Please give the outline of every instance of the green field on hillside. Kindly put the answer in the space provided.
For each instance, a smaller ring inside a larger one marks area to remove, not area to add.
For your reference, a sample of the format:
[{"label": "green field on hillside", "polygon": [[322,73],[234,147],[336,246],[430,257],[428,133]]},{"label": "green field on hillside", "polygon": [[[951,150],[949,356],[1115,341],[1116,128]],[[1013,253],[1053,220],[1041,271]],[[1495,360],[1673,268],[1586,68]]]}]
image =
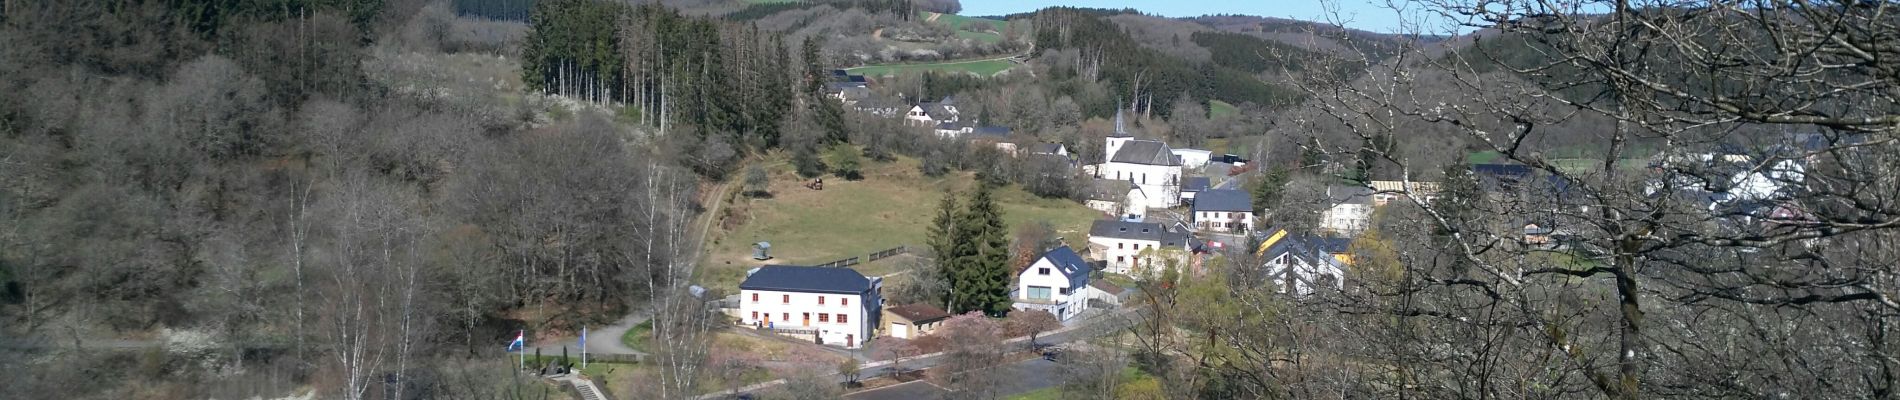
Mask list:
[{"label": "green field on hillside", "polygon": [[957,61],[941,63],[873,65],[848,69],[852,73],[875,77],[896,75],[906,73],[928,71],[932,70],[936,71],[954,73],[968,73],[984,77],[991,76],[1015,66],[1010,61],[999,59],[989,59],[991,60]]},{"label": "green field on hillside", "polygon": [[1222,116],[1231,115],[1238,113],[1238,108],[1232,104],[1219,100],[1210,100],[1209,109],[1209,118],[1218,118]]},{"label": "green field on hillside", "polygon": [[[780,164],[770,170],[773,177],[770,198],[748,199],[741,197],[729,208],[745,216],[745,222],[728,230],[716,230],[707,245],[710,252],[698,281],[709,288],[734,289],[747,269],[766,264],[819,264],[903,245],[924,246],[927,228],[933,218],[938,201],[946,190],[967,191],[976,184],[967,172],[936,178],[921,176],[916,159],[901,158],[891,163],[874,163],[864,167],[864,180],[849,181],[826,175],[824,190],[807,189],[786,164]],[[1037,221],[1047,221],[1071,243],[1085,243],[1088,226],[1102,214],[1069,200],[1039,198],[1013,186],[994,193],[1011,228]],[[762,263],[751,259],[753,242],[770,241],[773,259]],[[894,261],[861,265],[859,270],[874,275],[895,271]]]},{"label": "green field on hillside", "polygon": [[[1008,22],[992,19],[978,18],[949,14],[940,14],[934,22],[946,25],[955,31],[958,38],[970,39],[987,43],[998,43],[1004,38],[1001,34]],[[986,30],[979,30],[969,29],[969,25],[975,22],[987,22],[991,27]],[[928,12],[919,12],[919,18],[926,20],[933,14]]]}]

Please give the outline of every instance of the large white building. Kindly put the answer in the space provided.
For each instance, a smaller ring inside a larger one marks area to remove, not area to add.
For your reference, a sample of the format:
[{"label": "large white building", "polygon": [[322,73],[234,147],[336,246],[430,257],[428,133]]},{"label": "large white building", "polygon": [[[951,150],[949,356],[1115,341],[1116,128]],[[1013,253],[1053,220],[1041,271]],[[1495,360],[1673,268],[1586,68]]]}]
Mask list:
[{"label": "large white building", "polygon": [[1349,239],[1298,235],[1292,235],[1284,230],[1278,230],[1261,242],[1256,252],[1263,262],[1263,268],[1270,283],[1268,290],[1304,296],[1322,288],[1343,289],[1347,268],[1350,264]]},{"label": "large white building", "polygon": [[1067,246],[1061,246],[1046,252],[1034,263],[1019,274],[1013,308],[1019,310],[1038,310],[1047,311],[1065,322],[1081,314],[1087,307],[1087,290],[1091,271],[1086,262],[1075,252]]},{"label": "large white building", "polygon": [[1159,141],[1136,139],[1127,133],[1119,111],[1116,117],[1116,132],[1106,139],[1104,163],[1093,167],[1097,178],[1129,181],[1141,194],[1140,199],[1133,199],[1123,207],[1128,209],[1145,208],[1170,208],[1181,204],[1181,188],[1183,173],[1181,158],[1166,144]]},{"label": "large white building", "polygon": [[739,315],[743,323],[785,335],[816,339],[822,343],[852,348],[859,348],[867,338],[874,336],[882,306],[881,278],[868,278],[853,269],[772,265],[749,271],[747,278],[740,284]]},{"label": "large white building", "polygon": [[1232,189],[1215,189],[1199,193],[1193,204],[1191,216],[1196,228],[1205,232],[1246,233],[1254,230],[1255,224],[1251,195],[1243,191]]},{"label": "large white building", "polygon": [[1099,220],[1092,223],[1089,240],[1090,250],[1095,259],[1105,261],[1104,271],[1130,275],[1147,275],[1160,271],[1171,263],[1185,271],[1191,264],[1195,241],[1190,233],[1174,230],[1163,224],[1112,220]]}]

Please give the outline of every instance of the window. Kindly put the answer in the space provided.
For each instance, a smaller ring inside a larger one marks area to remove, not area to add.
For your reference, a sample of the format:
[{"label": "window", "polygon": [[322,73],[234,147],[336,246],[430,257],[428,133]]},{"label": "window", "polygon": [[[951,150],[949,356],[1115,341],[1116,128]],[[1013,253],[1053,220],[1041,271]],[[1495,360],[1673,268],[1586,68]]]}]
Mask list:
[{"label": "window", "polygon": [[1118,263],[1122,263],[1125,262],[1125,257],[1123,256],[1117,256],[1116,258],[1116,262]]},{"label": "window", "polygon": [[817,304],[821,306],[825,304],[825,297],[823,296],[818,296],[817,299]]},{"label": "window", "polygon": [[837,317],[837,322],[841,324],[848,323],[846,314],[838,314]]},{"label": "window", "polygon": [[1048,268],[1039,268],[1038,271],[1039,275],[1045,275],[1045,276],[1050,274],[1050,269]]},{"label": "window", "polygon": [[1058,290],[1058,294],[1065,295],[1069,295],[1072,291],[1068,288],[1061,288]]},{"label": "window", "polygon": [[759,318],[759,313],[756,311],[752,311],[751,314],[751,319],[754,320],[758,320]]},{"label": "window", "polygon": [[849,306],[849,299],[848,297],[846,298],[841,298],[840,302],[841,306]]},{"label": "window", "polygon": [[782,321],[789,321],[789,314],[788,312],[786,313],[782,313]]},{"label": "window", "polygon": [[1117,243],[1117,249],[1125,249],[1125,243]]},{"label": "window", "polygon": [[822,323],[826,323],[829,322],[829,314],[825,313],[822,313],[818,314],[818,321]]},{"label": "window", "polygon": [[1038,286],[1030,286],[1028,289],[1028,298],[1033,299],[1049,299],[1052,297],[1050,287]]},{"label": "window", "polygon": [[783,295],[782,299],[782,303],[787,304],[791,303],[790,302],[790,297],[788,293],[787,295]]},{"label": "window", "polygon": [[757,293],[753,293],[751,297],[751,301],[755,303],[759,302],[759,294]]}]

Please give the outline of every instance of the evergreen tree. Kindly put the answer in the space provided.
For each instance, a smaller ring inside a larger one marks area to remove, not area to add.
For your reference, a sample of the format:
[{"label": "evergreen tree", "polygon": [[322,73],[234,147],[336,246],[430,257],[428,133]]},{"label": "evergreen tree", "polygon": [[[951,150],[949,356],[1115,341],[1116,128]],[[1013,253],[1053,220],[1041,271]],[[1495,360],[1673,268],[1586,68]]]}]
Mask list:
[{"label": "evergreen tree", "polygon": [[1284,188],[1290,179],[1289,172],[1285,167],[1275,166],[1264,172],[1260,181],[1256,183],[1252,189],[1253,204],[1252,204],[1255,215],[1265,215],[1264,208],[1278,203],[1284,192]]},{"label": "evergreen tree", "polygon": [[[928,232],[928,244],[930,248],[938,266],[937,270],[942,276],[943,282],[957,282],[958,274],[958,264],[955,255],[955,247],[959,239],[957,224],[960,217],[958,211],[958,204],[955,193],[945,193],[939,205],[937,214]],[[946,303],[954,302],[954,290],[944,294]],[[946,309],[955,309],[947,306]]]},{"label": "evergreen tree", "polygon": [[990,188],[984,185],[972,196],[957,224],[960,240],[956,243],[954,252],[960,258],[957,262],[957,279],[952,281],[955,312],[981,311],[993,316],[1002,316],[1009,308],[1009,242],[1007,229],[1002,219],[1001,210],[995,202]]}]

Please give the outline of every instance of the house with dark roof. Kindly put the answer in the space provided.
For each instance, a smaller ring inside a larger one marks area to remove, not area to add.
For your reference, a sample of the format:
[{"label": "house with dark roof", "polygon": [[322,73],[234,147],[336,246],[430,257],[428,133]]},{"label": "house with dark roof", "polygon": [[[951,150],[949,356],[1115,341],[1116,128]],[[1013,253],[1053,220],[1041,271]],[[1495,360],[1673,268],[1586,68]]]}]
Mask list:
[{"label": "house with dark roof", "polygon": [[864,340],[874,335],[882,309],[881,278],[868,278],[855,270],[846,268],[770,265],[751,270],[740,284],[739,314],[743,324],[781,334],[849,348],[861,347]]},{"label": "house with dark roof", "polygon": [[1306,295],[1323,288],[1342,289],[1346,269],[1351,263],[1351,256],[1348,249],[1350,240],[1342,238],[1330,238],[1301,234],[1294,234],[1283,229],[1276,229],[1255,248],[1256,255],[1262,261],[1269,290],[1298,295]]},{"label": "house with dark roof", "polygon": [[1065,322],[1079,315],[1087,308],[1086,295],[1081,292],[1087,288],[1092,270],[1080,255],[1067,246],[1059,246],[1044,253],[1032,264],[1018,274],[1013,308],[1017,310],[1039,310],[1049,312]]},{"label": "house with dark roof", "polygon": [[1123,205],[1133,189],[1132,183],[1123,180],[1101,179],[1095,179],[1091,182],[1087,200],[1084,203],[1087,207],[1118,218],[1124,213]]},{"label": "house with dark roof", "polygon": [[884,334],[899,338],[914,338],[930,334],[946,320],[953,316],[947,312],[934,306],[920,303],[888,307],[884,309],[882,318],[886,323]]},{"label": "house with dark roof", "polygon": [[954,122],[960,120],[960,115],[953,97],[947,96],[940,100],[933,102],[921,102],[910,107],[905,116],[907,125],[927,127],[934,127],[942,122],[949,121]]},{"label": "house with dark roof", "polygon": [[1202,192],[1196,197],[1190,217],[1196,228],[1203,231],[1230,233],[1247,233],[1254,229],[1254,216],[1251,195],[1244,191],[1233,189],[1217,189]]},{"label": "house with dark roof", "polygon": [[1203,176],[1194,176],[1185,178],[1182,183],[1180,194],[1183,202],[1192,203],[1198,193],[1211,189],[1211,178]]},{"label": "house with dark roof", "polygon": [[893,98],[871,95],[864,99],[855,102],[849,105],[854,111],[862,113],[867,113],[881,117],[888,118],[895,118],[901,116],[903,112],[907,108],[902,101]]},{"label": "house with dark roof", "polygon": [[1369,227],[1375,201],[1374,192],[1370,187],[1334,185],[1327,188],[1326,199],[1331,205],[1322,213],[1321,228],[1333,232],[1348,235],[1355,235]]},{"label": "house with dark roof", "polygon": [[1030,154],[1035,155],[1055,155],[1067,157],[1071,154],[1066,147],[1061,143],[1040,143],[1030,147]]},{"label": "house with dark roof", "polygon": [[1184,269],[1193,266],[1197,258],[1193,256],[1197,251],[1203,250],[1196,239],[1189,233],[1160,223],[1111,220],[1097,220],[1090,226],[1089,249],[1092,257],[1105,261],[1104,271],[1131,275],[1156,273],[1171,264]]}]

